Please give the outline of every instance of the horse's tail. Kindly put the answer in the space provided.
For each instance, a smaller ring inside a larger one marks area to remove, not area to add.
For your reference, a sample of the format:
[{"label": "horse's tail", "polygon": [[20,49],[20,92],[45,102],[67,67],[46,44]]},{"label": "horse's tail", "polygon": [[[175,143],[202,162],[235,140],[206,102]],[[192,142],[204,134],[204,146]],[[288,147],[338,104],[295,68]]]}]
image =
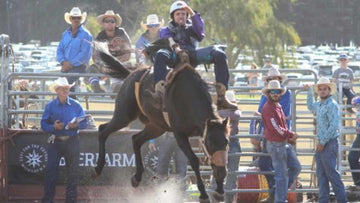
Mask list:
[{"label": "horse's tail", "polygon": [[105,74],[109,75],[114,78],[124,79],[125,78],[130,74],[130,70],[127,69],[118,59],[113,56],[103,52],[100,52],[100,56],[101,58],[105,63],[107,67],[105,68],[109,70],[105,72],[107,73]]},{"label": "horse's tail", "polygon": [[102,67],[100,71],[103,73],[108,75],[114,78],[124,79],[125,78],[130,74],[130,70],[129,70],[115,57],[111,55],[106,44],[101,42],[94,41],[93,43],[94,51],[98,53],[101,59],[106,65],[106,67]]}]

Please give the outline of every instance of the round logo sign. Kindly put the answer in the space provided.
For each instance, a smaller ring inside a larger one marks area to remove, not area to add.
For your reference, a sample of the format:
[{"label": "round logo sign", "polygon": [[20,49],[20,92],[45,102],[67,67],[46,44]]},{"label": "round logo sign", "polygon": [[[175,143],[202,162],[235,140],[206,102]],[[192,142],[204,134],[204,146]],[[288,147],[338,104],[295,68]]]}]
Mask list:
[{"label": "round logo sign", "polygon": [[156,147],[156,150],[152,152],[153,151],[148,150],[145,154],[144,159],[143,157],[144,163],[145,169],[146,169],[151,172],[152,175],[157,175],[158,159],[158,147]]},{"label": "round logo sign", "polygon": [[45,148],[39,145],[35,144],[31,144],[24,147],[21,151],[19,156],[19,160],[22,168],[28,172],[33,173],[38,173],[44,170],[45,169],[48,156],[47,152]]}]

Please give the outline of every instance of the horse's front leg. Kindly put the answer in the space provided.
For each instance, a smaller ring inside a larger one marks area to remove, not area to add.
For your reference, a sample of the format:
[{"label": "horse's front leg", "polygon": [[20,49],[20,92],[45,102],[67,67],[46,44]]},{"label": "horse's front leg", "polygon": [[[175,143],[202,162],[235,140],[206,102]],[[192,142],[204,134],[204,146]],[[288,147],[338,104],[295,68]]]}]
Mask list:
[{"label": "horse's front leg", "polygon": [[147,141],[151,139],[153,139],[159,136],[164,133],[164,131],[157,129],[158,130],[153,130],[147,126],[146,126],[144,130],[132,136],[133,148],[135,155],[136,167],[136,171],[135,175],[131,178],[131,182],[133,187],[137,187],[140,183],[141,182],[142,174],[144,170],[144,167],[142,162],[141,151],[141,146]]},{"label": "horse's front leg", "polygon": [[199,202],[202,203],[210,203],[210,201],[205,189],[200,173],[199,164],[199,160],[193,152],[187,136],[186,134],[182,134],[174,132],[178,145],[187,157],[190,162],[190,164],[195,173],[197,181],[197,185],[198,189],[200,192]]}]

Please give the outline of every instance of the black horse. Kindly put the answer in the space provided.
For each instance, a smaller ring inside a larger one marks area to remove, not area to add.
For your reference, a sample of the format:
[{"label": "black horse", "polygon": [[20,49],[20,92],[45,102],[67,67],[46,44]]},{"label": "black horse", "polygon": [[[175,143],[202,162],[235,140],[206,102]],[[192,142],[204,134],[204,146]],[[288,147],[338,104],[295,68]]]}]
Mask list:
[{"label": "black horse", "polygon": [[[217,200],[223,200],[224,191],[223,188],[223,181],[226,176],[226,169],[228,137],[228,119],[222,120],[217,113],[216,108],[213,104],[205,82],[200,77],[189,64],[182,64],[181,69],[167,86],[166,91],[165,102],[168,112],[170,128],[166,122],[161,111],[156,107],[156,102],[153,98],[150,92],[154,92],[152,75],[145,69],[141,69],[130,73],[118,60],[107,54],[101,53],[101,58],[107,65],[109,70],[108,74],[113,77],[125,79],[123,84],[117,96],[115,109],[112,120],[105,124],[99,126],[99,157],[95,169],[96,175],[100,175],[105,163],[105,143],[107,138],[111,133],[127,126],[129,123],[138,118],[144,123],[145,127],[142,131],[132,136],[133,145],[136,161],[136,174],[131,178],[132,186],[137,187],[141,180],[144,169],[142,161],[140,148],[147,141],[160,136],[166,131],[172,131],[179,146],[187,157],[196,175],[198,188],[200,192],[200,202],[210,202],[204,186],[199,170],[199,162],[190,145],[188,138],[192,136],[199,136],[203,138],[206,153],[211,157],[211,164],[217,187],[213,194]],[[135,92],[135,83],[141,80],[142,82],[140,86],[139,97],[140,102],[137,102]]]}]

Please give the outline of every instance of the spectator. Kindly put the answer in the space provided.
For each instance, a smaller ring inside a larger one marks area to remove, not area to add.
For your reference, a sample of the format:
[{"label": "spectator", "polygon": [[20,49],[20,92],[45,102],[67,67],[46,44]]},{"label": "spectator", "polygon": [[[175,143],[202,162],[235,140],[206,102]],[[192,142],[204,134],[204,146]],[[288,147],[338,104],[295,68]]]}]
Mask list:
[{"label": "spectator", "polygon": [[280,104],[279,103],[281,96],[285,94],[286,90],[285,88],[281,87],[280,82],[276,80],[271,80],[263,90],[263,94],[267,96],[268,100],[265,104],[262,110],[262,118],[265,128],[264,135],[267,142],[266,147],[271,156],[272,164],[275,171],[275,202],[279,203],[283,203],[287,202],[287,193],[288,189],[295,181],[301,170],[301,166],[294,149],[288,142],[295,143],[298,136],[295,132],[290,131],[287,126],[285,115]]},{"label": "spectator", "polygon": [[[291,93],[289,90],[285,90],[285,94],[281,96],[279,103],[281,106],[282,110],[287,118],[291,116]],[[270,68],[268,72],[267,76],[263,77],[264,82],[265,80],[265,85],[268,85],[269,81],[273,80],[277,80],[281,84],[286,78],[286,76],[281,74],[278,69],[274,68]],[[258,159],[258,165],[261,171],[269,172],[274,170],[272,163],[271,157],[267,156],[260,156]],[[251,141],[257,151],[261,151],[264,153],[268,153],[266,139],[261,139],[251,138]],[[265,175],[270,191],[269,202],[273,201],[275,189],[275,184],[274,175],[270,174]],[[262,121],[260,121],[258,127],[254,127],[255,121],[251,121],[250,130],[250,134],[264,134],[264,125]],[[268,101],[268,97],[266,95],[262,94],[259,105],[258,110],[254,115],[257,116],[261,116],[262,114],[264,104]],[[291,120],[286,120],[287,128],[291,130]]]},{"label": "spectator", "polygon": [[271,63],[271,57],[267,56],[269,57],[265,57],[264,62],[265,63],[263,67],[261,68],[263,69],[267,69],[274,68]]},{"label": "spectator", "polygon": [[151,14],[147,16],[147,21],[144,25],[142,21],[140,26],[146,30],[138,39],[136,43],[136,52],[135,50],[136,56],[136,60],[137,64],[142,65],[151,65],[151,61],[147,59],[143,53],[145,46],[159,39],[159,31],[162,26],[164,25],[163,19],[160,23],[158,16],[155,14]]},{"label": "spectator", "polygon": [[[347,105],[350,105],[352,100],[355,96],[352,86],[350,86],[352,82],[354,79],[353,71],[347,65],[349,61],[348,58],[347,54],[341,54],[339,57],[340,68],[336,69],[333,75],[333,82],[336,82],[336,84],[338,88],[338,93],[339,91],[340,84],[342,84],[342,88],[343,96],[345,95],[347,98]],[[351,107],[347,108],[347,111],[351,113],[355,113],[354,112]]]},{"label": "spectator", "polygon": [[[252,87],[257,87],[258,85],[258,80],[259,74],[256,72],[250,72],[246,75],[247,77],[249,86]],[[252,63],[251,68],[251,70],[255,70],[258,69],[257,65],[254,63]],[[250,90],[250,97],[254,97],[254,94],[253,93],[257,91],[255,90]]]},{"label": "spectator", "polygon": [[[87,14],[86,12],[82,13],[78,7],[73,7],[70,12],[71,13],[66,12],[64,16],[66,22],[71,25],[62,35],[62,37],[57,49],[57,59],[61,66],[61,72],[66,73],[84,73],[91,56],[91,47],[92,37],[89,31],[84,28],[82,24],[86,21]],[[77,81],[79,77],[75,76],[69,76],[71,77],[66,77],[70,85],[71,84]],[[75,92],[75,86],[72,86],[70,91]]]},{"label": "spectator", "polygon": [[[239,120],[241,116],[241,111],[239,110],[223,109],[225,110],[220,110],[218,111],[219,115],[223,118],[228,117],[230,120],[230,137],[229,148],[228,155],[229,153],[227,166],[228,172],[233,172],[237,171],[239,166],[240,158],[239,156],[230,156],[237,153],[241,153],[241,148],[239,140],[239,138],[234,138],[239,132]],[[235,174],[227,174],[224,190],[229,190],[236,189],[237,175]],[[231,102],[236,103],[236,100],[234,91],[227,91],[226,96]],[[232,203],[234,199],[234,193],[230,194],[225,194],[225,202],[228,203]],[[211,183],[212,189],[215,189],[216,187],[215,179],[213,178]]]},{"label": "spectator", "polygon": [[[337,157],[339,145],[338,141],[339,131],[339,109],[338,105],[332,96],[336,91],[336,85],[330,82],[329,78],[322,77],[311,89],[309,85],[304,85],[304,89],[308,91],[307,98],[307,105],[309,110],[316,115],[317,124],[316,128],[317,136],[317,141],[315,157],[316,165],[316,174],[318,178],[319,194],[319,203],[328,203],[330,200],[330,192],[329,181],[331,184],[338,203],[343,203],[347,202],[347,197],[341,177],[336,165],[338,156]],[[319,95],[320,101],[314,101],[313,91]]]},{"label": "spectator", "polygon": [[50,90],[56,92],[57,98],[51,101],[46,105],[41,122],[41,127],[44,132],[52,134],[48,140],[48,160],[46,165],[45,174],[44,195],[42,201],[44,203],[52,203],[54,198],[56,186],[56,181],[59,171],[59,162],[62,155],[65,159],[66,165],[66,202],[71,203],[76,202],[77,198],[77,185],[78,177],[79,155],[79,129],[85,129],[87,126],[87,122],[79,121],[72,122],[73,118],[78,118],[86,115],[79,102],[69,97],[70,88],[75,84],[69,84],[66,78],[62,77],[56,80],[54,84],[50,88]]},{"label": "spectator", "polygon": [[[95,40],[101,42],[105,42],[108,48],[110,53],[122,62],[126,67],[131,68],[131,63],[129,62],[131,55],[131,42],[129,37],[127,33],[124,28],[120,27],[122,20],[121,16],[113,11],[109,10],[103,14],[98,16],[97,19],[98,23],[102,26],[102,30],[97,36]],[[92,73],[99,73],[101,69],[104,65],[99,57],[98,53],[95,48],[93,56],[94,63],[88,68],[87,72]],[[105,92],[100,86],[99,82],[100,78],[98,77],[90,77],[89,82],[94,92],[99,93]],[[123,80],[111,78],[111,89],[116,93],[119,91]]]},{"label": "spectator", "polygon": [[[349,165],[351,170],[360,170],[360,161],[359,163],[360,155],[360,151],[350,151],[348,155],[348,159]],[[360,148],[360,112],[358,109],[357,113],[356,126],[356,130],[357,134],[356,138],[352,144],[351,149],[354,150],[359,150]],[[354,184],[354,185],[348,187],[347,189],[351,190],[352,191],[360,191],[360,173],[358,172],[351,172]],[[360,97],[358,96],[359,97],[354,97],[352,101],[352,104],[359,108],[360,108]]]}]

